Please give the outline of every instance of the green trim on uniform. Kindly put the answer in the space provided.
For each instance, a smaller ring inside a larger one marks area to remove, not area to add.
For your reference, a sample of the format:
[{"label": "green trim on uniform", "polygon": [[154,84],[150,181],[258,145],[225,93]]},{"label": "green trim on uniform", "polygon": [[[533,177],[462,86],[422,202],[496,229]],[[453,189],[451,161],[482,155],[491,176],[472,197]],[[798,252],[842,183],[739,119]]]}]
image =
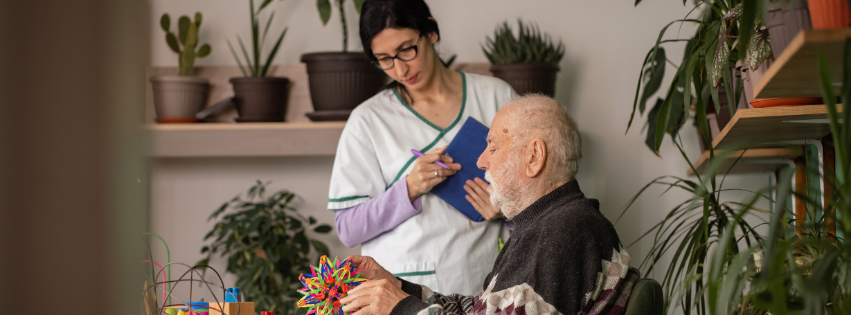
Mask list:
[{"label": "green trim on uniform", "polygon": [[397,90],[396,88],[392,89],[395,95],[402,104],[417,117],[424,122],[430,126],[438,131],[442,132],[443,130],[439,127],[435,125],[423,117],[417,112],[408,104],[406,102],[400,95]]},{"label": "green trim on uniform", "polygon": [[341,198],[329,199],[329,202],[341,202],[358,199],[364,198],[368,198],[369,196],[364,195],[362,196],[354,196]]},{"label": "green trim on uniform", "polygon": [[[441,129],[426,120],[418,114],[409,106],[404,102],[394,88],[394,92],[402,103],[422,120],[441,132],[431,143],[424,148],[420,149],[419,151],[424,153],[432,148],[438,141],[442,139],[445,134],[451,130],[457,125],[465,110],[466,104],[467,88],[466,81],[466,77],[463,72],[459,72],[462,76],[462,106],[455,120],[445,129]],[[388,189],[399,180],[403,173],[417,157],[413,155],[406,163],[403,167],[397,174],[394,179],[385,189]]]},{"label": "green trim on uniform", "polygon": [[393,276],[398,277],[420,276],[428,275],[432,275],[436,274],[436,270],[432,270],[430,271],[426,271],[410,272],[393,274]]}]

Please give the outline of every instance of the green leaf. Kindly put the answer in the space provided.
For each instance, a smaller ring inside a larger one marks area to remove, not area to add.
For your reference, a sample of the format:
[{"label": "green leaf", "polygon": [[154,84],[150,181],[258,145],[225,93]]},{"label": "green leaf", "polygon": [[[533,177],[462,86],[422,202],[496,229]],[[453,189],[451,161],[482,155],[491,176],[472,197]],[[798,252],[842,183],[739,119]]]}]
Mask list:
[{"label": "green leaf", "polygon": [[641,99],[638,105],[640,113],[643,113],[646,107],[646,101],[658,91],[661,86],[662,81],[664,77],[666,65],[666,56],[664,48],[660,47],[656,53],[655,60],[652,60],[647,70],[645,70],[645,74],[649,76],[642,92]]},{"label": "green leaf", "polygon": [[728,31],[726,25],[723,21],[720,25],[720,30],[718,34],[718,43],[715,47],[712,64],[713,64],[710,80],[714,88],[718,88],[724,71],[728,71],[728,64],[730,49],[727,39]]},{"label": "green leaf", "polygon": [[195,15],[195,21],[194,21],[197,26],[200,27],[202,20],[202,16],[200,12],[196,12]]},{"label": "green leaf", "polygon": [[331,12],[332,9],[329,0],[317,0],[317,7],[323,26],[327,25],[328,21],[330,20]]},{"label": "green leaf", "polygon": [[285,28],[276,43],[272,50],[267,58],[265,65],[262,70],[262,71],[259,76],[262,76],[260,77],[266,76],[274,58],[276,55],[280,46],[280,45],[286,34],[288,29],[286,28]]},{"label": "green leaf", "polygon": [[361,14],[363,3],[366,1],[364,0],[354,0],[354,5],[357,13],[360,14]]},{"label": "green leaf", "polygon": [[178,26],[179,34],[178,32],[180,42],[185,44],[191,22],[189,18],[188,17],[184,15],[179,18],[178,22]]},{"label": "green leaf", "polygon": [[332,227],[329,225],[324,224],[319,226],[314,229],[314,232],[324,234],[329,232],[332,231]]},{"label": "green leaf", "polygon": [[309,221],[309,224],[312,225],[316,223],[317,221],[314,217],[310,216],[308,217]]},{"label": "green leaf", "polygon": [[170,16],[166,13],[161,16],[160,23],[161,28],[166,32],[169,32],[170,26]]},{"label": "green leaf", "polygon": [[758,30],[754,32],[750,40],[747,48],[749,68],[753,70],[757,70],[764,60],[765,60],[772,55],[768,34],[768,30],[764,29],[762,30]]},{"label": "green leaf", "polygon": [[320,256],[325,255],[330,255],[328,247],[324,244],[316,240],[311,240],[312,245]]},{"label": "green leaf", "polygon": [[211,51],[211,47],[207,44],[205,44],[201,46],[196,53],[196,57],[202,58],[207,56],[209,55]]},{"label": "green leaf", "polygon": [[[246,59],[247,67],[250,71],[252,77],[256,77],[259,75],[255,72],[254,68],[256,67],[252,66],[252,61],[248,54],[244,44],[239,36],[237,36],[238,40],[238,42],[245,58]],[[252,195],[252,191],[249,192],[249,197],[253,199],[256,196],[257,192],[256,186],[251,188],[254,189],[253,194]],[[257,63],[257,60],[253,61]]]},{"label": "green leaf", "polygon": [[262,4],[260,6],[257,11],[258,14],[268,5],[273,1],[271,0],[264,0]]},{"label": "green leaf", "polygon": [[[738,34],[739,38],[738,39],[740,43],[749,43],[754,30],[757,24],[756,20],[759,12],[762,1],[743,1],[743,7],[741,17],[739,20]],[[738,49],[739,55],[739,60],[743,60],[746,55],[746,49]]]},{"label": "green leaf", "polygon": [[166,35],[166,41],[168,45],[172,51],[179,54],[180,50],[177,39],[174,33],[168,32]]},{"label": "green leaf", "polygon": [[[241,71],[244,77],[248,77],[249,75],[247,71],[242,64],[237,54],[229,40],[226,40],[227,44]],[[234,202],[240,199],[237,195],[232,202]],[[226,203],[225,206],[227,205]]]}]

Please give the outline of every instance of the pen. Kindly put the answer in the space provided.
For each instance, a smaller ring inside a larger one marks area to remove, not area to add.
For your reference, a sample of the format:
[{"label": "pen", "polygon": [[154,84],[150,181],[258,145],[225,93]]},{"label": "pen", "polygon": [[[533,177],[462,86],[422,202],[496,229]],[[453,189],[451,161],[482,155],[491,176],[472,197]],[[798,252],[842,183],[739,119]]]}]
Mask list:
[{"label": "pen", "polygon": [[[411,149],[411,151],[415,156],[420,157],[424,156],[424,154],[414,149]],[[449,169],[449,167],[443,163],[439,161],[435,161],[434,163],[444,168]]]}]

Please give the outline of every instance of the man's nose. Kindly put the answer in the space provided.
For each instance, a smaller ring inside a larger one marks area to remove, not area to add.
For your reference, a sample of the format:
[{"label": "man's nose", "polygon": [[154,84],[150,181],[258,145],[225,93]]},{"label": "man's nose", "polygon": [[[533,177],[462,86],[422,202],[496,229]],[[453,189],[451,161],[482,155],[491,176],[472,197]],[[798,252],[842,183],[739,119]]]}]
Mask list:
[{"label": "man's nose", "polygon": [[477,161],[477,166],[479,169],[486,170],[489,166],[489,160],[487,150],[486,149],[480,156]]}]

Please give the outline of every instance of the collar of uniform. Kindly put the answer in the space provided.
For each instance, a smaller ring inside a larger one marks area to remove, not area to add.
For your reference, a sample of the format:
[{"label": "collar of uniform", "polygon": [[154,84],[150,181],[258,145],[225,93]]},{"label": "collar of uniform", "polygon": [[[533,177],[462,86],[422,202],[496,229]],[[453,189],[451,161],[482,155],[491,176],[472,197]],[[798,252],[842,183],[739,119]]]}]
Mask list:
[{"label": "collar of uniform", "polygon": [[579,187],[577,180],[574,179],[566,183],[540,198],[518,214],[512,221],[516,224],[516,230],[519,230],[526,226],[531,226],[533,221],[541,215],[553,210],[553,204],[567,202],[583,197],[583,195]]}]

